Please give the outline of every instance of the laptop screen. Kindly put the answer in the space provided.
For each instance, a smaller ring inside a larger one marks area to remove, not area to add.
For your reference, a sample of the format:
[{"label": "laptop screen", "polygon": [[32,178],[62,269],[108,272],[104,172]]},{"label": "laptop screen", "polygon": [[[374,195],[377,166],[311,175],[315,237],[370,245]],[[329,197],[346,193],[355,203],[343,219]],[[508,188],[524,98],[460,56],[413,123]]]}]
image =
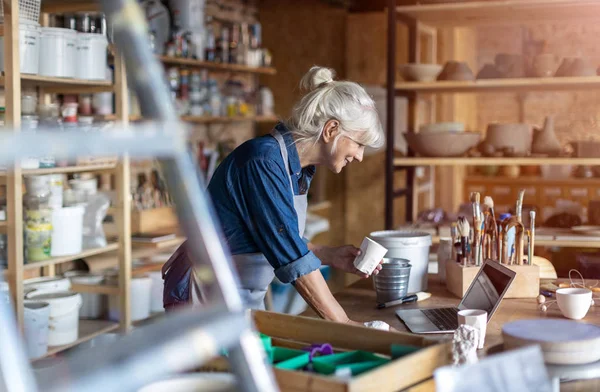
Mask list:
[{"label": "laptop screen", "polygon": [[462,300],[458,307],[460,310],[467,309],[478,309],[488,311],[488,320],[495,310],[510,284],[516,273],[496,262],[492,261],[486,261],[480,270]]}]

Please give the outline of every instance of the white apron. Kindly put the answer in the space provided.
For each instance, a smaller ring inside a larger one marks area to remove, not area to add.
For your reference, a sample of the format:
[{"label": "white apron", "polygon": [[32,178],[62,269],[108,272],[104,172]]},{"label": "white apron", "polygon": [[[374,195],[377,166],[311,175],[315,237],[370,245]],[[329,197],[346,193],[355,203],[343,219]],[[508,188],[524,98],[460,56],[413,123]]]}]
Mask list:
[{"label": "white apron", "polygon": [[[250,253],[244,254],[233,255],[232,259],[239,275],[240,287],[238,288],[243,301],[247,308],[265,310],[264,299],[270,284],[274,278],[274,272],[273,268],[262,253]],[[273,130],[272,135],[278,142],[290,184],[290,191],[293,196],[294,206],[297,216],[299,232],[299,236],[303,237],[306,223],[307,205],[307,194],[294,196],[292,178],[290,171],[287,149],[283,137],[277,130]],[[192,290],[192,303],[198,305],[199,301],[196,290]]]}]

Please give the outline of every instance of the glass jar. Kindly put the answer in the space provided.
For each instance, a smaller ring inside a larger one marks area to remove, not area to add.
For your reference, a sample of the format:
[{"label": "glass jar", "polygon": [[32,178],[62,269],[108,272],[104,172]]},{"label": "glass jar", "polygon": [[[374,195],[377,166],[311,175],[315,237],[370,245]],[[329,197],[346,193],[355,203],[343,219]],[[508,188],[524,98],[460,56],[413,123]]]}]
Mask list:
[{"label": "glass jar", "polygon": [[0,234],[0,266],[6,268],[7,268],[8,264],[7,245],[7,238],[6,234]]},{"label": "glass jar", "polygon": [[24,195],[25,215],[24,223],[25,239],[25,256],[26,262],[42,261],[48,259],[51,255],[52,211],[49,206],[50,194],[48,190],[39,189],[33,192],[29,192]]}]

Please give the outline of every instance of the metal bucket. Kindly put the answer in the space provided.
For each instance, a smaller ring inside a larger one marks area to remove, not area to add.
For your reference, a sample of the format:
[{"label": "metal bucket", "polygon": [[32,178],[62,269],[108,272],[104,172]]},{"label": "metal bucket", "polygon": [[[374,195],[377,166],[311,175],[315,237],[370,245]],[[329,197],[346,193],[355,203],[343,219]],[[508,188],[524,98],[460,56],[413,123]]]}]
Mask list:
[{"label": "metal bucket", "polygon": [[411,268],[411,265],[407,259],[388,259],[384,258],[381,270],[378,275],[374,275],[373,280],[376,293],[376,299],[378,303],[383,303],[399,299],[405,297],[408,292],[408,287]]}]

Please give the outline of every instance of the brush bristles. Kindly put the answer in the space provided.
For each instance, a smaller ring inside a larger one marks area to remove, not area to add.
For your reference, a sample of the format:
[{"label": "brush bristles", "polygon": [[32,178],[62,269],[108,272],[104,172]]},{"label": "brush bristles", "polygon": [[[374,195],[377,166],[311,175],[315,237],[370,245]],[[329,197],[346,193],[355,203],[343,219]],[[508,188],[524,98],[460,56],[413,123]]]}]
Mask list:
[{"label": "brush bristles", "polygon": [[475,197],[476,192],[471,192],[470,197],[470,201],[473,203],[477,202],[476,201],[476,195]]},{"label": "brush bristles", "polygon": [[536,216],[536,211],[530,211],[530,218],[531,220],[535,220]]},{"label": "brush bristles", "polygon": [[480,204],[480,194],[479,192],[475,192],[475,202],[478,204]]},{"label": "brush bristles", "polygon": [[465,217],[459,217],[457,224],[457,229],[460,236],[461,237],[469,237],[470,231],[470,225],[468,221]]},{"label": "brush bristles", "polygon": [[492,209],[494,208],[494,202],[491,196],[485,196],[484,199],[484,204],[487,208]]}]

